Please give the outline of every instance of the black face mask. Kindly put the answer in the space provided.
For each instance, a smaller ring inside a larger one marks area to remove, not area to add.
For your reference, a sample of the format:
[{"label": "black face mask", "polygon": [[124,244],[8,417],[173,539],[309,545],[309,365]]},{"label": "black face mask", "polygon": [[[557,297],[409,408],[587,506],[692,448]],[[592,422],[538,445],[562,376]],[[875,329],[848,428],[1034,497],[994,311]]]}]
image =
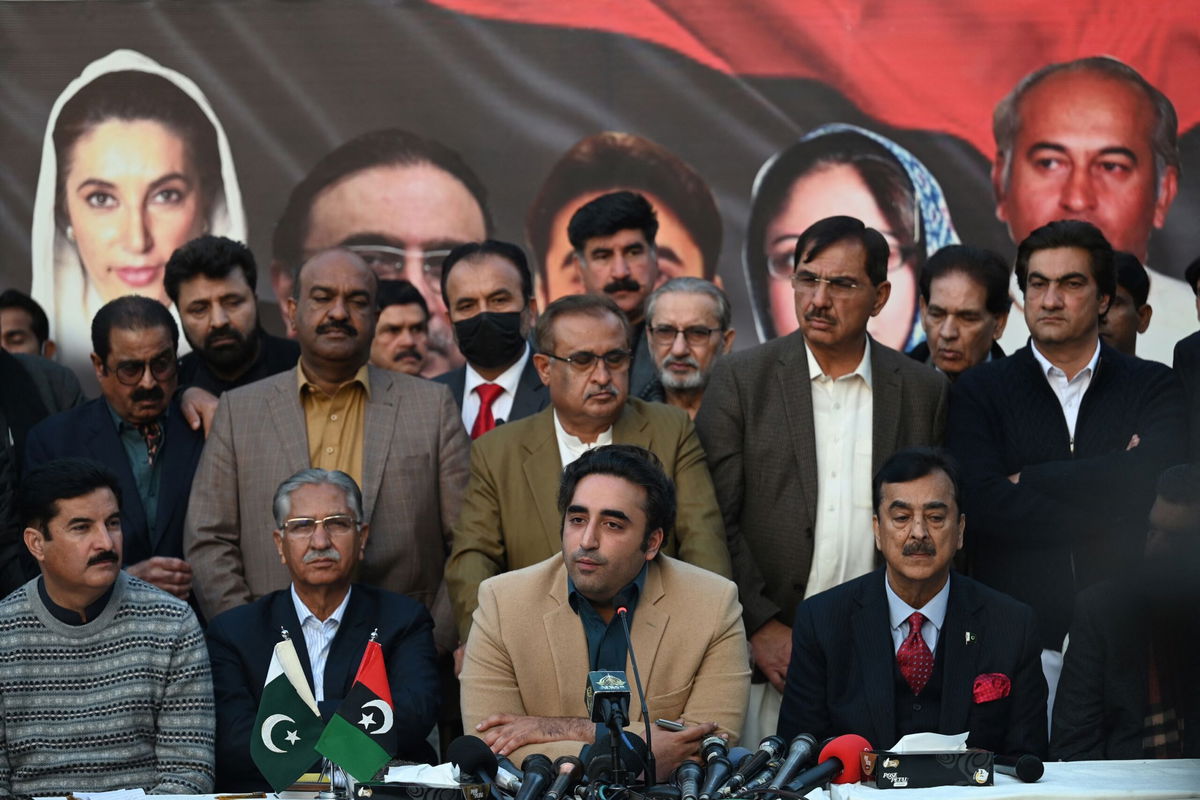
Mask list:
[{"label": "black face mask", "polygon": [[488,369],[493,369],[515,362],[520,356],[525,346],[525,339],[521,331],[521,319],[523,312],[482,312],[472,317],[454,323],[455,334],[461,353],[471,365]]}]

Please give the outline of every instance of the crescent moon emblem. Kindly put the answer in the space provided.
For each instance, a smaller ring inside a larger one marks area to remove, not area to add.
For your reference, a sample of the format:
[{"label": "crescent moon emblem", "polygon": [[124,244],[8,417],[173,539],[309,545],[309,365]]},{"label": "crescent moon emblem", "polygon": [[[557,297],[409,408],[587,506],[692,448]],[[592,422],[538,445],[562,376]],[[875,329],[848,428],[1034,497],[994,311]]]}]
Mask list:
[{"label": "crescent moon emblem", "polygon": [[275,714],[268,717],[264,722],[261,729],[261,737],[265,746],[272,752],[281,754],[287,752],[275,746],[272,740],[272,733],[274,726],[283,721],[294,722],[292,718],[286,715],[280,714]]},{"label": "crescent moon emblem", "polygon": [[376,730],[371,732],[372,735],[382,734],[391,730],[393,723],[393,715],[392,710],[386,702],[380,699],[376,699],[364,703],[362,707],[364,710],[369,707],[374,707],[379,709],[383,715],[383,720],[380,725]]}]

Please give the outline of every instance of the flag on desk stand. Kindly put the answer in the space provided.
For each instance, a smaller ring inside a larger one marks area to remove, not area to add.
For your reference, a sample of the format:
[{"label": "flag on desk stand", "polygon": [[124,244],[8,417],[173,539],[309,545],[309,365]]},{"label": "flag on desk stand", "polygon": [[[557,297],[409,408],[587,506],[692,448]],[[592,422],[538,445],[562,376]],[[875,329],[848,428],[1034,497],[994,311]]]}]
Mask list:
[{"label": "flag on desk stand", "polygon": [[377,632],[373,632],[366,648],[352,687],[321,735],[316,745],[317,752],[341,767],[359,782],[369,781],[396,752],[398,742],[394,725],[392,698],[381,647],[376,640]]},{"label": "flag on desk stand", "polygon": [[283,638],[274,648],[250,744],[251,757],[274,791],[279,792],[291,785],[314,764],[318,757],[315,747],[322,730],[322,722],[315,699],[297,655],[294,645],[284,629]]}]

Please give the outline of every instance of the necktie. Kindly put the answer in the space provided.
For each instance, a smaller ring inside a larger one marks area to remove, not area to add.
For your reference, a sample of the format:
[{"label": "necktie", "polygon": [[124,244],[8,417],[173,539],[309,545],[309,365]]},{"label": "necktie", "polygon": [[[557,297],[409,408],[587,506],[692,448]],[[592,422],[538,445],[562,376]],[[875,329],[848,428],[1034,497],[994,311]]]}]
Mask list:
[{"label": "necktie", "polygon": [[480,408],[471,431],[471,436],[473,440],[494,429],[496,425],[492,410],[493,404],[505,390],[497,384],[486,383],[476,386],[474,390],[480,398]]},{"label": "necktie", "polygon": [[915,612],[907,619],[911,630],[897,652],[897,661],[901,673],[915,695],[920,694],[930,678],[934,664],[934,658],[921,633],[922,627],[926,618],[919,612]]},{"label": "necktie", "polygon": [[145,442],[147,447],[147,463],[152,466],[162,443],[163,437],[163,430],[161,424],[157,421],[139,424],[137,427]]}]

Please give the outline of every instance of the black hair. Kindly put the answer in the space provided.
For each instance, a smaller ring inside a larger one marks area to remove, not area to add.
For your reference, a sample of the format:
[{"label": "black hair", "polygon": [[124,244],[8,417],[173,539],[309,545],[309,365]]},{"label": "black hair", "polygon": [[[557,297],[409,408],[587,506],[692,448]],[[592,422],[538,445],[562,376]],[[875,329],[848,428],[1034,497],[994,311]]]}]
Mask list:
[{"label": "black hair", "polygon": [[30,296],[16,289],[8,289],[0,293],[0,310],[17,309],[26,311],[30,315],[32,331],[40,347],[49,339],[49,325],[47,316],[41,305]]},{"label": "black hair", "polygon": [[273,258],[289,271],[295,271],[304,258],[303,244],[308,234],[311,207],[317,195],[331,185],[355,173],[378,167],[429,164],[449,174],[463,185],[478,203],[487,231],[492,231],[492,220],[488,209],[486,188],[475,172],[469,167],[458,153],[443,144],[400,129],[391,128],[365,133],[343,144],[320,159],[304,179],[292,190],[285,208],[275,227],[272,243]]},{"label": "black hair", "polygon": [[1166,469],[1159,475],[1156,488],[1156,494],[1164,500],[1173,504],[1181,505],[1193,509],[1200,510],[1200,464],[1179,464]]},{"label": "black hair", "polygon": [[919,277],[920,296],[928,303],[930,299],[932,282],[943,275],[960,273],[985,288],[986,295],[985,306],[988,312],[995,315],[1005,314],[1011,309],[1011,298],[1009,292],[1009,269],[1002,257],[993,251],[982,248],[959,244],[942,247],[926,261]]},{"label": "black hair", "polygon": [[215,280],[225,279],[235,268],[240,268],[252,292],[256,289],[257,279],[256,263],[252,252],[246,245],[226,237],[206,234],[192,240],[175,250],[165,265],[163,284],[165,290],[174,304],[178,305],[180,284],[199,275]]},{"label": "black hair", "polygon": [[91,459],[71,457],[52,460],[32,468],[22,479],[18,493],[18,514],[23,526],[40,530],[45,538],[50,538],[49,523],[58,513],[58,501],[84,496],[98,489],[109,488],[113,493],[120,508],[121,492],[118,477],[106,466]]},{"label": "black hair", "polygon": [[913,447],[896,452],[886,460],[874,476],[872,484],[874,513],[879,513],[883,497],[883,485],[888,484],[910,482],[930,475],[937,471],[943,472],[951,482],[957,509],[961,514],[963,507],[963,493],[956,462],[947,452],[938,448],[922,447]]},{"label": "black hair", "polygon": [[533,296],[533,280],[525,253],[521,247],[515,244],[500,240],[488,239],[482,242],[472,242],[459,245],[452,249],[443,262],[441,272],[441,294],[446,306],[451,306],[447,291],[448,280],[452,267],[460,261],[474,261],[489,255],[500,257],[513,265],[517,270],[520,277],[522,295],[527,305]]},{"label": "black hair", "polygon": [[536,324],[534,338],[538,352],[552,354],[556,345],[553,333],[555,321],[561,316],[580,315],[602,318],[611,314],[617,319],[622,328],[627,348],[632,346],[633,338],[632,328],[626,316],[611,299],[603,295],[581,294],[561,297],[549,304],[540,314]]},{"label": "black hair", "polygon": [[642,545],[643,550],[647,549],[650,535],[656,530],[662,529],[664,546],[672,531],[676,515],[676,493],[674,484],[664,471],[661,462],[653,452],[635,445],[615,444],[595,448],[586,452],[564,470],[557,498],[558,510],[564,518],[579,482],[587,476],[598,474],[618,477],[642,488],[647,496],[643,509],[647,519]]},{"label": "black hair", "polygon": [[1043,250],[1063,248],[1076,248],[1089,252],[1093,278],[1096,282],[1101,296],[1114,297],[1117,283],[1113,248],[1100,230],[1090,223],[1078,220],[1057,220],[1035,229],[1019,244],[1015,267],[1018,284],[1022,292],[1026,291],[1028,264],[1033,253]]},{"label": "black hair", "polygon": [[866,252],[865,270],[872,284],[876,287],[887,280],[888,263],[890,251],[886,241],[881,233],[853,217],[845,216],[832,216],[815,222],[802,232],[797,240],[793,258],[793,265],[796,269],[801,262],[809,263],[829,247],[840,242],[851,240],[860,243]]},{"label": "black hair", "polygon": [[1122,251],[1114,251],[1114,264],[1116,272],[1116,281],[1118,286],[1125,289],[1133,299],[1135,308],[1140,308],[1147,303],[1150,286],[1150,281],[1148,273],[1138,258],[1133,254]]},{"label": "black hair", "polygon": [[619,191],[600,196],[576,210],[568,223],[568,237],[572,246],[577,252],[582,253],[588,241],[594,238],[611,236],[621,231],[633,229],[641,231],[648,245],[653,248],[658,228],[657,216],[653,208],[643,195],[628,191]]},{"label": "black hair", "polygon": [[1195,294],[1200,295],[1200,258],[1197,258],[1189,264],[1185,271],[1184,276],[1185,280],[1189,285]]},{"label": "black hair", "polygon": [[607,131],[585,137],[570,148],[553,167],[529,209],[525,225],[526,238],[541,275],[545,278],[548,268],[545,259],[551,237],[554,218],[568,203],[585,194],[625,189],[652,194],[677,216],[699,248],[703,260],[704,276],[711,280],[716,274],[721,249],[723,230],[720,214],[711,190],[699,173],[683,159],[652,140],[635,134]]},{"label": "black hair", "polygon": [[147,330],[162,327],[170,333],[174,350],[178,350],[179,332],[178,326],[169,311],[159,301],[136,295],[126,295],[108,302],[98,311],[92,321],[91,332],[93,351],[105,364],[111,349],[111,332],[114,327],[126,330]]},{"label": "black hair", "polygon": [[380,312],[391,306],[417,304],[421,309],[427,323],[430,315],[427,303],[421,293],[411,282],[402,279],[396,280],[382,280],[378,280],[377,308]]}]

